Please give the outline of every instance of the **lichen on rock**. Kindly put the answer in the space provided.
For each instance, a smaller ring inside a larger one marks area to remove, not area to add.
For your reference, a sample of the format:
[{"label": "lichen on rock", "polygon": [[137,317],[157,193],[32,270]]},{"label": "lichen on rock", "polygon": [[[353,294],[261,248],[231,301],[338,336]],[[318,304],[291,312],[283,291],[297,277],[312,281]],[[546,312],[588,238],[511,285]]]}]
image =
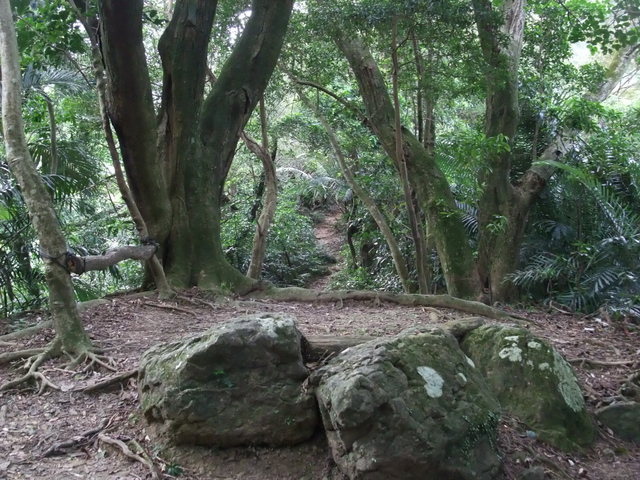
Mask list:
[{"label": "lichen on rock", "polygon": [[586,410],[584,400],[576,378],[570,366],[557,351],[544,341],[533,336],[528,330],[512,327],[485,325],[469,333],[462,342],[462,348],[473,360],[487,380],[505,410],[517,416],[538,434],[540,438],[560,448],[571,450],[588,445],[593,441],[595,432],[592,420]]},{"label": "lichen on rock", "polygon": [[438,398],[442,396],[442,388],[444,384],[444,379],[439,375],[437,371],[430,367],[424,366],[419,366],[416,370],[425,381],[425,385],[424,387],[430,397],[434,398]]},{"label": "lichen on rock", "polygon": [[486,387],[477,370],[472,368],[454,336],[442,330],[432,328],[427,331],[410,329],[395,337],[373,341],[350,348],[312,374],[311,382],[315,387],[321,414],[334,459],[343,472],[351,479],[379,479],[426,480],[448,478],[487,480],[499,477],[500,464],[495,441],[500,405]]}]

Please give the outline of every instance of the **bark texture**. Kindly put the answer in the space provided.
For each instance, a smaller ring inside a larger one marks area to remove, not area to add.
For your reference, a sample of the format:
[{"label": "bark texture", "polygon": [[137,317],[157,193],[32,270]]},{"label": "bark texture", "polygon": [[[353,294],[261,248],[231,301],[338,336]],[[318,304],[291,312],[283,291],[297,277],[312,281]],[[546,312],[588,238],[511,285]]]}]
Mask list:
[{"label": "bark texture", "polygon": [[151,234],[161,245],[160,251],[168,279],[175,286],[227,287],[237,291],[247,291],[253,283],[229,264],[223,254],[220,236],[220,205],[223,188],[240,134],[263,94],[280,52],[292,7],[292,0],[253,0],[251,15],[230,56],[208,94],[204,95],[207,51],[217,3],[209,0],[177,0],[173,6],[173,15],[159,43],[163,69],[162,103],[156,116],[154,109],[142,38],[141,0],[100,0],[100,26],[102,53],[107,74],[108,110],[117,135],[131,189]]},{"label": "bark texture", "polygon": [[[471,249],[448,183],[443,173],[428,154],[420,141],[406,129],[402,127],[402,148],[409,176],[427,220],[441,263],[448,290],[451,295],[464,298],[477,298],[481,292]],[[387,153],[397,161],[396,144],[395,111],[382,75],[375,61],[360,39],[352,37],[337,36],[333,39],[347,59],[357,80],[371,127]]]},{"label": "bark texture", "polygon": [[[529,198],[511,184],[511,150],[506,148],[490,154],[486,159],[487,165],[482,171],[480,181],[485,186],[479,202],[479,227],[478,270],[483,287],[488,290],[493,300],[505,300],[513,295],[513,287],[504,277],[515,270],[529,210]],[[491,0],[472,0],[483,56],[487,67],[485,71],[486,97],[485,134],[487,138],[501,137],[510,145],[515,135],[519,120],[517,73],[523,38],[524,22],[524,0],[508,0],[502,3],[501,10],[495,11]]]},{"label": "bark texture", "polygon": [[45,275],[49,291],[49,302],[56,334],[56,338],[63,350],[71,354],[78,354],[88,351],[91,347],[91,342],[82,325],[77,309],[70,274],[56,263],[56,259],[64,257],[67,247],[55,213],[51,199],[28,151],[21,110],[22,99],[19,60],[16,37],[9,0],[1,0],[0,5],[0,63],[2,67],[2,120],[7,160],[11,171],[19,185],[37,235],[45,262]]}]

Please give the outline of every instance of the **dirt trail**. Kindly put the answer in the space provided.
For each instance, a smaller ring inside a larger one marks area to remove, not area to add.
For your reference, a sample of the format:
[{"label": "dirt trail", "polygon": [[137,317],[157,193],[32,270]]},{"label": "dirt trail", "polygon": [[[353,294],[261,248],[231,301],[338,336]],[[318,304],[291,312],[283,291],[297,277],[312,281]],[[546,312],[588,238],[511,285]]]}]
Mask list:
[{"label": "dirt trail", "polygon": [[334,208],[325,214],[321,222],[314,227],[314,234],[319,245],[325,252],[337,261],[329,265],[329,270],[327,274],[314,280],[309,286],[309,288],[320,290],[326,289],[330,284],[332,277],[343,268],[343,263],[341,260],[341,249],[344,244],[343,234],[339,229],[339,223],[342,213],[338,208]]}]

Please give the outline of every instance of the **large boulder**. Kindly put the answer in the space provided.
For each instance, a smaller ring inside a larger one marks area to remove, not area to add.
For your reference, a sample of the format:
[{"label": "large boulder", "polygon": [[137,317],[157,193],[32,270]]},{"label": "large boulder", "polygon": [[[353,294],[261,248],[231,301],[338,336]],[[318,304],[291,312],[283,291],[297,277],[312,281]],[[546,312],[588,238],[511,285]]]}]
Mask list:
[{"label": "large boulder", "polygon": [[486,325],[473,330],[466,336],[461,345],[463,349],[475,363],[484,376],[505,410],[518,417],[543,440],[564,450],[573,450],[593,443],[595,432],[594,425],[586,409],[582,393],[572,369],[557,351],[545,342],[535,337],[526,329],[511,327]]},{"label": "large boulder", "polygon": [[314,432],[318,424],[317,407],[312,393],[308,393],[302,384],[309,375],[301,356],[301,337],[291,317],[275,314],[248,316],[236,319],[211,329],[197,337],[154,347],[144,354],[141,361],[139,384],[141,406],[147,420],[157,426],[174,444],[193,444],[223,447],[260,444],[274,446],[292,445],[308,439]]},{"label": "large boulder", "polygon": [[500,407],[469,360],[461,350],[454,336],[442,329],[428,332],[410,331],[389,339],[375,340],[347,349],[329,363],[312,374],[311,383],[315,385],[321,414],[334,459],[342,471],[352,479],[400,479],[404,480],[455,479],[493,479],[499,476],[501,469],[495,441]]},{"label": "large boulder", "polygon": [[599,409],[596,413],[598,420],[613,431],[616,435],[625,440],[634,442],[640,444],[640,403],[629,401],[623,402],[615,403]]}]

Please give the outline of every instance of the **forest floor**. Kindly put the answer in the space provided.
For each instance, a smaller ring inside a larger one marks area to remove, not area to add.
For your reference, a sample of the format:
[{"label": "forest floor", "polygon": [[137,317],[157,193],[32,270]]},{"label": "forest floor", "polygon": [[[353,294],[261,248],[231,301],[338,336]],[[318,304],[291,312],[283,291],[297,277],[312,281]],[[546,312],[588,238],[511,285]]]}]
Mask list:
[{"label": "forest floor", "polygon": [[[114,374],[108,371],[80,372],[68,368],[62,359],[47,362],[42,370],[61,390],[49,390],[39,396],[32,388],[0,393],[0,479],[134,479],[151,478],[145,466],[130,460],[112,447],[89,436],[89,440],[54,456],[42,456],[52,447],[110,422],[104,431],[109,437],[124,440],[136,439],[171,478],[200,479],[313,480],[341,478],[332,463],[321,431],[312,441],[293,448],[238,448],[222,450],[182,448],[159,452],[148,434],[139,412],[135,377],[109,391],[82,393],[73,390]],[[294,316],[301,331],[308,335],[393,335],[410,326],[440,323],[464,316],[455,311],[353,301],[311,304],[286,302],[213,299],[198,291],[189,291],[174,302],[159,301],[155,296],[123,296],[112,298],[83,312],[83,320],[94,342],[114,359],[118,371],[136,369],[142,353],[151,346],[195,334],[236,316],[260,312],[283,312]],[[626,377],[640,367],[640,332],[636,326],[610,323],[596,317],[587,318],[555,312],[517,312],[529,319],[532,332],[548,340],[569,359],[583,358],[610,361],[636,361],[627,365],[590,366],[587,362],[573,363],[591,410],[611,400]],[[596,480],[640,480],[640,448],[616,439],[605,429],[599,429],[599,439],[592,449],[580,454],[565,454],[527,437],[523,426],[508,417],[500,425],[500,446],[505,459],[506,478],[515,478],[526,465],[540,465],[548,471],[548,478],[582,478]],[[42,346],[53,337],[52,331],[44,330],[10,348],[32,348]],[[0,383],[17,376],[16,366],[0,368]]]},{"label": "forest floor", "polygon": [[[82,372],[68,366],[62,358],[44,363],[41,371],[61,390],[48,390],[40,395],[28,388],[0,393],[0,479],[85,479],[104,480],[153,478],[146,466],[123,455],[119,449],[97,438],[98,430],[109,439],[138,442],[147,458],[163,471],[154,478],[253,480],[337,480],[343,478],[333,463],[322,431],[311,440],[296,447],[275,449],[260,447],[223,449],[185,448],[160,449],[150,436],[139,410],[135,376],[111,389],[90,393],[78,392],[79,388],[110,377],[114,373],[101,370]],[[82,312],[84,324],[95,344],[111,357],[119,373],[136,369],[142,353],[153,345],[169,342],[198,333],[237,316],[262,312],[281,312],[296,317],[298,328],[306,335],[354,335],[387,336],[416,325],[437,324],[466,316],[457,311],[422,307],[407,307],[377,302],[347,301],[336,303],[303,303],[214,298],[202,291],[186,291],[175,301],[161,301],[154,295],[122,295],[97,302]],[[518,311],[518,315],[528,318],[531,332],[548,340],[568,359],[588,359],[611,362],[607,365],[593,365],[586,361],[573,362],[590,411],[610,402],[626,378],[640,368],[640,330],[637,325],[611,322],[595,316],[585,317],[555,311]],[[524,468],[534,465],[544,468],[549,479],[640,480],[640,446],[620,441],[604,428],[600,428],[597,442],[590,450],[577,454],[562,453],[526,435],[525,427],[512,418],[502,418],[498,443],[504,459],[505,479],[517,479]],[[335,256],[339,246],[331,230],[339,217],[331,215],[316,227],[316,235],[329,253]],[[54,337],[52,330],[43,330],[34,336],[8,344],[0,344],[0,352],[43,346]],[[19,363],[0,368],[0,384],[18,376]],[[43,320],[37,313],[21,320],[22,325]],[[73,445],[49,455],[53,448],[66,442]],[[0,335],[10,327],[0,320]],[[326,279],[313,286],[324,287]]]}]

